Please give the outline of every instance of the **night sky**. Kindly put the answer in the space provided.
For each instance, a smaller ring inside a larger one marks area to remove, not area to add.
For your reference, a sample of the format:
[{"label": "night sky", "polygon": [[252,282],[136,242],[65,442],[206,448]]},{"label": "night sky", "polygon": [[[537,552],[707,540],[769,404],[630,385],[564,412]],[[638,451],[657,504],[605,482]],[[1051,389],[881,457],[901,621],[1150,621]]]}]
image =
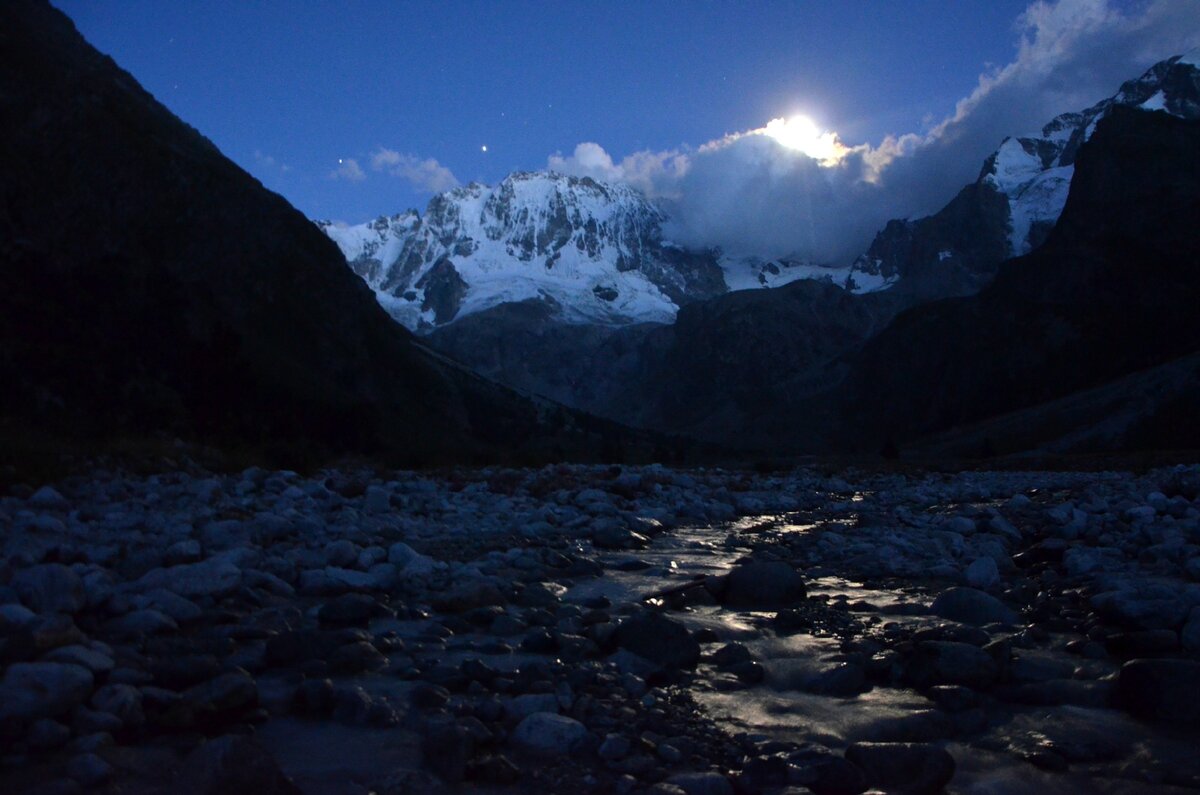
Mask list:
[{"label": "night sky", "polygon": [[[1158,60],[1200,44],[1200,4],[1191,0],[1074,0],[1030,5],[1027,0],[795,2],[612,2],[282,3],[55,0],[94,45],[111,55],[167,106],[214,141],[226,154],[311,217],[357,221],[426,204],[431,192],[474,180],[493,183],[511,171],[546,168],[552,154],[564,170],[626,180],[654,194],[687,199],[689,183],[676,178],[704,158],[696,150],[729,134],[762,128],[770,119],[804,114],[847,146],[887,150],[887,136],[910,136],[905,151],[941,149],[919,184],[897,179],[862,227],[876,223],[875,215],[923,213],[944,203],[1006,135],[1034,130],[1055,114],[1096,102]],[[765,201],[788,186],[747,184],[732,161],[692,179],[710,191],[732,181],[734,191],[761,190]],[[667,178],[621,160],[640,151],[666,168]],[[752,154],[790,164],[800,152]],[[571,157],[578,143],[598,143],[582,161]],[[747,247],[766,242],[751,231]]]}]

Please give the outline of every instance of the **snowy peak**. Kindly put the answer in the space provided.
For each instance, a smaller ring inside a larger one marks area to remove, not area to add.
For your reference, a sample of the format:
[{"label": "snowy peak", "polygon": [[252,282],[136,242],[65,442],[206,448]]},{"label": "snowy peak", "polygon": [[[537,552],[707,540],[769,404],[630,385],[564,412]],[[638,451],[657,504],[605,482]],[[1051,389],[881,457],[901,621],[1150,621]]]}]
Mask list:
[{"label": "snowy peak", "polygon": [[1027,253],[1040,244],[1056,222],[1065,204],[1079,148],[1091,137],[1097,122],[1117,106],[1128,106],[1150,111],[1162,111],[1184,118],[1200,118],[1200,72],[1191,55],[1174,57],[1156,64],[1141,76],[1123,84],[1115,95],[1083,111],[1062,114],[1043,127],[1040,134],[1006,139],[985,164],[980,179],[1008,197],[1010,212],[1010,254],[1017,255]]},{"label": "snowy peak", "polygon": [[796,262],[722,257],[718,251],[688,251],[662,238],[666,214],[632,187],[550,172],[516,172],[493,187],[475,183],[434,196],[422,216],[411,211],[355,226],[318,222],[321,229],[338,244],[353,270],[364,278],[393,317],[413,330],[428,331],[461,317],[505,303],[534,300],[546,303],[560,319],[569,322],[615,325],[637,322],[672,322],[680,305],[736,289],[772,287],[800,278],[833,278],[822,269]]},{"label": "snowy peak", "polygon": [[1169,113],[1186,119],[1200,118],[1200,50],[1159,62],[1138,78],[1125,82],[1113,96],[1081,111],[1064,113],[1051,120],[1039,132],[1005,139],[984,163],[978,181],[966,187],[939,212],[926,218],[890,222],[876,237],[867,253],[854,262],[849,288],[859,293],[896,287],[923,299],[974,293],[991,281],[1001,260],[1030,252],[1044,241],[1063,211],[1074,173],[1074,162],[1080,148],[1091,136],[1098,122],[1118,106]]}]

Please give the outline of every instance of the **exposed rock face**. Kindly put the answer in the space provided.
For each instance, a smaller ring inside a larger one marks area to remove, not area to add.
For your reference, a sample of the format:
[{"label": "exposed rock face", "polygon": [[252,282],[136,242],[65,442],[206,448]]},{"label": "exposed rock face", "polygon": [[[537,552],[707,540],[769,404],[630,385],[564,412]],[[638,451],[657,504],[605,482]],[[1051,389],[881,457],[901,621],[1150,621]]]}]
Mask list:
[{"label": "exposed rock face", "polygon": [[[76,435],[163,433],[281,449],[383,450],[412,460],[500,455],[528,446],[574,444],[551,429],[575,421],[544,405],[540,408],[429,354],[387,316],[362,281],[349,272],[336,246],[304,217],[220,154],[212,144],[165,109],[110,60],[87,45],[64,16],[43,3],[11,2],[0,9],[0,172],[0,382],[0,414]],[[425,285],[431,311],[450,312],[457,300],[454,276],[447,268]]]},{"label": "exposed rock face", "polygon": [[1085,110],[1061,114],[1043,127],[1039,134],[1006,138],[997,151],[986,160],[976,182],[965,187],[945,208],[933,215],[913,221],[892,220],[876,237],[868,251],[854,264],[852,278],[870,285],[882,283],[920,300],[977,293],[993,279],[1002,260],[1031,252],[1044,242],[1063,211],[1071,185],[1077,153],[1093,133],[1098,122],[1120,107],[1156,110],[1187,119],[1200,118],[1200,74],[1195,53],[1159,62],[1140,77],[1124,83],[1116,94]]},{"label": "exposed rock face", "polygon": [[[1190,219],[1200,217],[1200,122],[1116,107],[1100,121],[1091,140],[1078,152],[1074,184],[1060,223],[1044,246],[1031,254],[1005,263],[994,283],[977,296],[921,306],[900,315],[892,325],[862,349],[840,400],[844,433],[864,447],[876,448],[886,438],[909,438],[1031,407],[1185,356],[1200,348],[1200,322],[1194,309],[1200,301],[1200,285],[1195,268],[1200,252]],[[1108,446],[1147,444],[1186,448],[1200,433],[1196,421],[1171,409],[1171,399],[1196,393],[1184,385],[1149,404],[1178,419],[1169,431],[1143,413],[1122,420],[1105,441]],[[1064,416],[1061,425],[1040,428],[1041,441],[1069,433],[1078,417]],[[1004,453],[1007,438],[994,438],[993,449]]]},{"label": "exposed rock face", "polygon": [[365,279],[394,318],[413,330],[429,330],[461,317],[512,302],[542,300],[554,307],[555,315],[567,322],[609,325],[648,321],[669,322],[680,304],[724,293],[727,288],[715,251],[687,251],[663,240],[664,213],[630,186],[547,172],[516,172],[493,187],[475,183],[434,196],[423,215],[411,211],[354,227],[319,221],[318,226],[338,244],[353,270]]}]

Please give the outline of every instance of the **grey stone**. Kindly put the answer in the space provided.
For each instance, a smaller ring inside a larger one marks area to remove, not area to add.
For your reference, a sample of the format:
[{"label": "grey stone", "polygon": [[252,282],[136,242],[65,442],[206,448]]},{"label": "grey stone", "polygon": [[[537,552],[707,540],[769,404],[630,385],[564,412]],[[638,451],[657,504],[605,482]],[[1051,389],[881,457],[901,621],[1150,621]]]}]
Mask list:
[{"label": "grey stone", "polygon": [[35,611],[42,614],[57,613],[74,614],[81,610],[87,602],[87,596],[81,578],[67,566],[55,563],[34,566],[18,571],[14,577],[12,584],[23,602]]},{"label": "grey stone", "polygon": [[137,586],[143,590],[162,588],[186,597],[209,596],[223,596],[235,590],[241,583],[241,570],[226,558],[211,558],[200,563],[184,564],[151,570],[138,580]]},{"label": "grey stone", "polygon": [[906,671],[908,679],[919,687],[938,685],[961,685],[974,688],[985,688],[994,683],[999,673],[999,669],[994,659],[985,651],[970,644],[948,641],[921,641],[916,644],[914,651],[908,662]]},{"label": "grey stone", "polygon": [[518,724],[512,735],[512,741],[519,748],[527,752],[552,756],[565,755],[583,743],[587,737],[587,729],[580,722],[568,717],[548,712],[540,712],[529,715]]},{"label": "grey stone", "polygon": [[733,568],[727,578],[723,601],[727,606],[766,610],[791,608],[805,599],[807,592],[803,577],[788,563],[781,561],[754,561]]},{"label": "grey stone", "polygon": [[273,757],[259,744],[247,737],[228,735],[207,742],[188,755],[177,772],[173,791],[183,795],[301,795],[301,791],[283,772]]},{"label": "grey stone", "polygon": [[845,758],[863,771],[868,785],[892,792],[902,792],[914,795],[930,795],[941,792],[953,777],[956,767],[953,757],[945,750],[936,746],[918,743],[854,743],[846,751]]},{"label": "grey stone", "polygon": [[700,657],[700,646],[683,624],[656,613],[645,613],[628,619],[619,625],[614,636],[617,645],[660,667],[668,669],[691,669],[696,667]]},{"label": "grey stone", "polygon": [[109,763],[94,753],[88,753],[75,756],[68,761],[66,770],[69,776],[86,788],[93,788],[101,786],[109,781],[114,776],[114,769]]},{"label": "grey stone", "polygon": [[1117,680],[1115,698],[1121,707],[1137,716],[1195,727],[1200,726],[1200,689],[1196,686],[1200,679],[1200,662],[1171,659],[1140,659],[1127,662],[1122,667]]},{"label": "grey stone", "polygon": [[0,719],[13,718],[29,720],[39,718],[52,718],[65,713],[86,700],[93,690],[94,678],[90,671],[78,665],[52,662],[14,663],[8,667],[0,684]]},{"label": "grey stone", "polygon": [[979,589],[988,589],[999,582],[1000,576],[998,567],[994,559],[990,557],[982,557],[977,559],[968,566],[964,573],[966,581],[971,587]]},{"label": "grey stone", "polygon": [[978,626],[991,623],[1014,624],[1018,619],[1017,614],[994,597],[977,589],[960,587],[947,590],[936,598],[931,607],[933,614],[948,619]]},{"label": "grey stone", "polygon": [[732,785],[727,777],[716,772],[677,773],[667,779],[667,783],[678,787],[687,795],[733,795],[734,790]]}]

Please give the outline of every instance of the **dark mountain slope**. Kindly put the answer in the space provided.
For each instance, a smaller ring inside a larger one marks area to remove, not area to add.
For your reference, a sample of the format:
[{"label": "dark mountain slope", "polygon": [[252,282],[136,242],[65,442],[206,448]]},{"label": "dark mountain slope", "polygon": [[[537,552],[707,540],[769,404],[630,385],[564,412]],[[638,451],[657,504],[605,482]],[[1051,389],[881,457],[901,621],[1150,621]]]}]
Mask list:
[{"label": "dark mountain slope", "polygon": [[545,404],[538,406],[428,352],[385,314],[363,282],[347,269],[335,245],[298,212],[220,154],[211,143],[171,114],[121,69],[86,43],[66,17],[43,2],[0,3],[0,384],[0,413],[9,427],[32,425],[73,436],[100,437],[161,432],[237,445],[384,453],[411,462],[585,454],[617,429]]},{"label": "dark mountain slope", "polygon": [[[867,449],[887,438],[910,439],[1054,400],[1200,350],[1200,241],[1194,226],[1200,217],[1200,122],[1180,120],[1163,113],[1114,108],[1079,154],[1076,172],[1062,217],[1044,245],[1032,254],[1005,262],[992,285],[974,297],[937,302],[908,310],[861,350],[837,402],[842,408],[842,441]],[[1178,429],[1178,446],[1200,443],[1195,437],[1200,422]]]}]

